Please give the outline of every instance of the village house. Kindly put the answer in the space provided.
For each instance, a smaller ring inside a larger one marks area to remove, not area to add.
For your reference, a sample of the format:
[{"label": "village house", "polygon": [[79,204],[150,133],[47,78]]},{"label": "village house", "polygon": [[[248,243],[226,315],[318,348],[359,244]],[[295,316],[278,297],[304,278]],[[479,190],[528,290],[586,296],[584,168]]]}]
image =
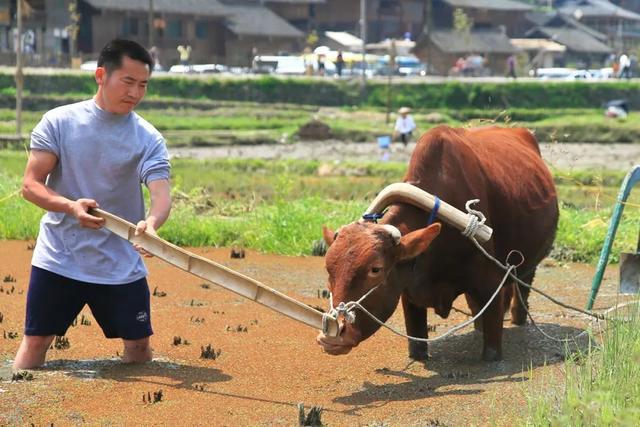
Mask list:
[{"label": "village house", "polygon": [[[319,34],[326,31],[348,32],[360,38],[361,0],[262,0],[265,5],[306,33],[316,30]],[[417,37],[422,30],[425,6],[425,0],[366,0],[367,41],[374,42],[403,35],[408,33],[413,38]]]},{"label": "village house", "polygon": [[[433,0],[433,16],[429,32],[418,39],[414,52],[419,58],[428,63],[431,72],[443,75],[454,74],[462,72],[459,65],[460,61],[469,59],[463,74],[476,76],[481,75],[504,74],[506,65],[506,61],[509,56],[518,52],[518,48],[510,43],[509,36],[521,36],[521,29],[526,21],[525,14],[533,8],[529,5],[511,0]],[[463,11],[470,26],[466,29],[455,29],[454,24],[456,10]]]},{"label": "village house", "polygon": [[559,13],[565,16],[570,17],[606,36],[606,41],[609,46],[618,51],[626,51],[636,48],[640,46],[640,14],[634,12],[626,9],[606,0],[559,0],[554,3]]},{"label": "village house", "polygon": [[565,54],[555,58],[553,66],[564,66],[571,64],[587,67],[602,65],[613,50],[607,43],[607,36],[569,16],[555,11],[551,12],[534,12],[527,14],[527,19],[532,23],[533,27],[525,33],[527,38],[539,38],[553,41],[565,47]]},{"label": "village house", "polygon": [[[36,27],[37,53],[43,52],[40,65],[68,65],[68,56],[76,53],[86,60],[95,59],[100,49],[110,40],[117,37],[133,39],[148,47],[155,46],[161,64],[168,66],[179,62],[178,45],[191,46],[190,63],[223,63],[229,65],[249,66],[256,51],[262,54],[299,51],[304,46],[304,33],[257,1],[205,0],[153,0],[153,14],[150,14],[150,0],[77,0],[77,9],[79,16],[77,39],[74,43],[70,27],[72,23],[69,11],[70,0],[29,0],[28,4],[42,16],[41,22],[35,22],[32,16],[25,17],[25,29]],[[13,43],[10,39],[6,44],[7,50],[13,51]],[[151,42],[149,35],[150,21],[153,29]],[[0,19],[2,15],[2,3],[0,3]]]}]

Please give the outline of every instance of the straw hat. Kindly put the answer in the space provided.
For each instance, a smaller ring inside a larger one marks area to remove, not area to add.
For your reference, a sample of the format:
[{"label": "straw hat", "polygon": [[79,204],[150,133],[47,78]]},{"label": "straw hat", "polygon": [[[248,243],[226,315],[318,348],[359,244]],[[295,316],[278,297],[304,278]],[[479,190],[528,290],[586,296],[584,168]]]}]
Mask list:
[{"label": "straw hat", "polygon": [[399,114],[407,114],[412,110],[408,107],[401,107],[398,111]]}]

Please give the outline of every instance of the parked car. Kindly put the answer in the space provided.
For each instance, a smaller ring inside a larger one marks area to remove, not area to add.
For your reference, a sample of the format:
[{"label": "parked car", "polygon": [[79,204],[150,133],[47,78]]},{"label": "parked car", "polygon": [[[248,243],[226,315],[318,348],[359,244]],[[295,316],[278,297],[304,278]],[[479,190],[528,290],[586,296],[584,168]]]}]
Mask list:
[{"label": "parked car", "polygon": [[84,71],[95,71],[97,68],[97,61],[93,60],[94,61],[89,61],[85,62],[80,65],[80,69]]},{"label": "parked car", "polygon": [[594,80],[611,78],[613,74],[612,68],[590,69],[584,69],[562,68],[558,67],[556,68],[540,68],[530,73],[533,76],[543,79],[577,80]]},{"label": "parked car", "polygon": [[396,56],[396,62],[397,74],[403,76],[425,76],[427,72],[426,64],[422,63],[417,57],[411,56]]},{"label": "parked car", "polygon": [[252,72],[260,74],[270,74],[303,75],[305,72],[305,62],[303,57],[298,56],[261,55],[254,57],[252,65]]},{"label": "parked car", "polygon": [[224,65],[220,64],[200,64],[186,65],[178,64],[170,67],[169,70],[170,73],[219,73],[227,71],[228,68]]}]

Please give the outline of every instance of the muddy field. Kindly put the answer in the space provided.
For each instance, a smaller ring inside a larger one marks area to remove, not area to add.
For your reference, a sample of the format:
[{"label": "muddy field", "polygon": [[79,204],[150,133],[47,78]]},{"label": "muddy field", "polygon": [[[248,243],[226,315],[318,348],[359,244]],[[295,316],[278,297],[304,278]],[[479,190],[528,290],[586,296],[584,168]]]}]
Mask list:
[{"label": "muddy field", "polygon": [[[431,359],[426,363],[408,363],[405,340],[383,329],[348,355],[334,358],[322,353],[314,341],[316,331],[172,267],[156,259],[149,260],[152,307],[154,362],[127,366],[118,363],[119,341],[106,340],[86,307],[76,325],[68,331],[69,348],[50,350],[46,368],[32,371],[33,380],[11,382],[10,363],[21,339],[30,257],[29,242],[0,241],[0,310],[2,314],[0,351],[0,425],[217,425],[297,425],[299,404],[323,407],[322,420],[326,425],[410,426],[441,425],[519,425],[527,409],[527,396],[551,389],[563,379],[564,346],[544,339],[530,326],[512,327],[505,321],[504,362],[480,362],[481,336],[470,327],[430,347]],[[197,249],[197,253],[231,267],[308,304],[326,307],[328,301],[318,296],[326,280],[322,258],[269,256],[248,251],[246,259],[230,260],[228,249]],[[594,269],[584,265],[559,265],[549,259],[538,272],[537,284],[560,299],[584,307]],[[580,333],[589,323],[533,294],[530,301],[539,324],[547,332],[558,336]],[[616,304],[617,271],[608,271],[596,305],[598,309]],[[448,319],[441,319],[430,311],[430,319],[436,330],[432,337],[468,318],[454,311]],[[215,359],[201,359],[201,348],[209,345],[219,356]],[[390,322],[402,330],[402,315],[400,306]],[[147,397],[152,399],[162,390],[161,400],[148,404]],[[466,304],[459,298],[454,306],[466,310]],[[174,345],[178,336],[183,344]]]}]

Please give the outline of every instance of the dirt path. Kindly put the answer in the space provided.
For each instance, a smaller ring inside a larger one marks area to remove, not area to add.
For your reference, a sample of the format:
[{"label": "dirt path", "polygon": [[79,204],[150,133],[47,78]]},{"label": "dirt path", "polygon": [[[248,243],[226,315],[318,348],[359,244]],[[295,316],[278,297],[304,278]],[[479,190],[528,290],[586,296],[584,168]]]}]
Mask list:
[{"label": "dirt path", "polygon": [[[0,425],[73,425],[87,423],[93,425],[297,425],[297,403],[325,408],[322,418],[327,425],[411,426],[438,425],[519,425],[526,410],[526,393],[536,393],[562,377],[563,346],[544,340],[531,326],[516,328],[507,326],[504,339],[504,362],[488,363],[480,362],[481,336],[470,328],[429,348],[433,358],[425,364],[408,362],[405,340],[382,330],[345,357],[331,357],[323,354],[314,342],[315,331],[213,285],[203,288],[201,280],[152,258],[149,262],[151,288],[167,294],[152,297],[155,361],[142,366],[122,366],[116,358],[120,343],[105,339],[87,308],[83,313],[92,324],[72,327],[67,333],[71,346],[65,350],[51,350],[46,368],[34,371],[33,381],[9,382],[10,364],[22,334],[25,299],[31,253],[23,241],[0,241],[0,277],[16,281],[1,283],[0,310],[4,316],[0,330],[20,333],[18,338],[0,340]],[[245,260],[231,260],[227,249],[201,249],[195,251],[261,281],[311,305],[326,306],[328,301],[317,296],[324,287],[325,275],[322,258],[268,256],[249,251]],[[537,282],[558,298],[583,307],[590,285],[593,269],[583,265],[557,266],[548,264],[540,269]],[[574,334],[584,329],[586,322],[553,306],[534,294],[530,300],[536,316],[546,331],[555,335]],[[598,308],[615,304],[615,272],[608,272],[597,303]],[[430,311],[430,320],[436,327],[436,335],[467,318],[457,312],[442,320]],[[209,345],[222,352],[216,360],[200,359],[201,347]],[[162,402],[152,404],[143,403],[143,397],[162,389]],[[401,307],[392,318],[391,324],[402,328]],[[188,340],[189,345],[172,345],[176,336]],[[460,298],[455,307],[467,309]],[[247,332],[234,332],[239,326]]]},{"label": "dirt path", "polygon": [[[180,157],[211,158],[250,158],[273,159],[320,159],[328,161],[374,161],[381,160],[381,152],[374,143],[351,143],[339,141],[317,141],[315,142],[301,142],[293,144],[269,145],[257,145],[187,148],[172,148],[170,151],[173,156]],[[564,170],[573,168],[580,169],[602,169],[627,170],[636,164],[640,162],[640,144],[545,143],[544,143],[540,147],[544,158],[550,166]],[[389,161],[408,162],[415,144],[410,144],[406,149],[400,144],[394,144],[389,155]]]}]

